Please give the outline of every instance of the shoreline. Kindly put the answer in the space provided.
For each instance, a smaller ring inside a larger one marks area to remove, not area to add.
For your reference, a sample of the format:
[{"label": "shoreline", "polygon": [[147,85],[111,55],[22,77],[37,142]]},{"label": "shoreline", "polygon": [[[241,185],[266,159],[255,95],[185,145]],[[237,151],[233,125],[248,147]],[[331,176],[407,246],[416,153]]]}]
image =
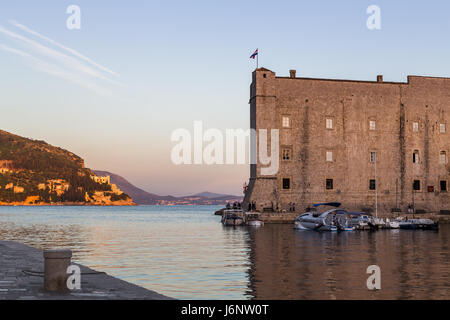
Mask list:
[{"label": "shoreline", "polygon": [[0,207],[12,207],[16,206],[33,207],[55,206],[78,206],[76,207],[83,206],[110,206],[114,207],[119,206],[136,206],[138,205],[134,203],[130,204],[106,204],[84,203],[71,202],[61,203],[44,203],[32,204],[21,202],[12,203],[8,203],[0,202]]},{"label": "shoreline", "polygon": [[40,276],[33,276],[25,274],[24,271],[28,271],[43,272],[44,264],[43,251],[15,241],[10,241],[0,240],[0,300],[172,300],[174,299],[158,293],[92,269],[77,263],[71,263],[80,267],[81,271],[81,289],[72,291],[65,293],[52,293],[44,291],[43,286],[44,279]]},{"label": "shoreline", "polygon": [[178,204],[174,205],[156,204],[135,204],[137,203],[129,204],[97,204],[85,203],[87,204],[81,203],[51,203],[33,204],[19,203],[21,204],[15,203],[4,203],[0,202],[0,207],[11,207],[15,206],[34,207],[57,206],[74,206],[78,207],[85,206],[95,206],[99,207],[106,206],[117,207],[140,206],[158,206],[165,207],[184,206],[188,207],[197,206],[222,206],[225,204]]}]

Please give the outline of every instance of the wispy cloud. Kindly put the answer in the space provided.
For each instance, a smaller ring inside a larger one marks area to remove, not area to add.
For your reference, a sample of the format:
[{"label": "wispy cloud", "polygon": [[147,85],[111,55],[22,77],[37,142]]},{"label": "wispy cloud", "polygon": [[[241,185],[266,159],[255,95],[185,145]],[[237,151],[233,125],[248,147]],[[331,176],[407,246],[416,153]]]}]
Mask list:
[{"label": "wispy cloud", "polygon": [[106,96],[112,96],[112,92],[82,77],[74,73],[66,71],[58,66],[54,64],[49,63],[41,59],[37,58],[30,54],[18,49],[10,47],[0,43],[0,50],[14,54],[26,59],[30,66],[36,70],[40,71],[65,80],[72,82],[92,91],[101,95]]},{"label": "wispy cloud", "polygon": [[[100,80],[118,86],[124,86],[121,82],[111,79],[104,74],[105,72],[111,75],[119,76],[119,74],[105,67],[80,53],[53,40],[17,22],[13,21],[10,23],[31,35],[48,42],[54,46],[59,48],[71,54],[70,55],[51,48],[31,39],[0,26],[0,33],[17,42],[33,52],[39,56],[37,56],[25,51],[5,45],[0,45],[1,50],[20,56],[26,59],[31,67],[37,70],[72,82],[103,95],[108,94],[112,91],[103,88],[103,84],[97,84],[93,81]],[[86,62],[90,65],[85,64]]]},{"label": "wispy cloud", "polygon": [[113,71],[106,67],[105,67],[73,49],[63,45],[29,28],[24,25],[17,22],[18,21],[10,20],[9,22],[16,27],[30,34],[46,41],[62,49],[83,60],[103,71],[104,71],[116,76],[119,76],[119,74]]}]

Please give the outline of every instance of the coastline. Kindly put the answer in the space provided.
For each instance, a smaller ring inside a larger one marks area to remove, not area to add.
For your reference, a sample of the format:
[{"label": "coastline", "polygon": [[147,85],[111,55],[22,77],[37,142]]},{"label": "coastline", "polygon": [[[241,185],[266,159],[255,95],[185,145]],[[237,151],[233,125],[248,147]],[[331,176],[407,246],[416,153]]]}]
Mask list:
[{"label": "coastline", "polygon": [[53,206],[137,206],[137,204],[133,203],[119,203],[119,202],[115,204],[114,203],[106,204],[90,203],[68,202],[46,203],[42,203],[32,204],[24,202],[16,202],[10,203],[0,202],[0,207],[3,206],[21,206],[32,207]]}]

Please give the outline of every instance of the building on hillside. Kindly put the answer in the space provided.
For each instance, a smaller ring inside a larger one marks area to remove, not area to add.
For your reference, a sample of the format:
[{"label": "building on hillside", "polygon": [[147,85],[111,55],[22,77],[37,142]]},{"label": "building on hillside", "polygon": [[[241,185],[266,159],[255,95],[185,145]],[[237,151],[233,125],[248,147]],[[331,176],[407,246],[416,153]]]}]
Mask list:
[{"label": "building on hillside", "polygon": [[11,160],[0,160],[0,174],[2,174],[13,171],[13,161]]},{"label": "building on hillside", "polygon": [[[53,179],[47,181],[47,186],[51,193],[52,192],[56,192],[57,195],[60,196],[70,189],[70,185],[66,180],[62,179]],[[38,184],[38,189],[41,190],[45,190],[45,187],[42,189],[42,184]]]},{"label": "building on hillside", "polygon": [[116,194],[116,195],[120,195],[123,194],[123,191],[118,188],[116,184],[111,184],[111,188],[112,192]]},{"label": "building on hillside", "polygon": [[111,184],[110,176],[109,175],[107,176],[97,176],[93,175],[95,176],[91,176],[91,179],[95,181],[96,183],[105,184],[105,183],[107,184]]},{"label": "building on hillside", "polygon": [[266,167],[258,161],[250,166],[250,179],[243,205],[254,203],[259,211],[275,208],[288,211],[293,208],[301,212],[315,203],[337,201],[352,210],[374,210],[377,198],[379,211],[391,212],[413,208],[419,211],[436,212],[450,210],[449,182],[450,168],[448,157],[450,150],[450,78],[409,76],[407,82],[384,82],[382,76],[378,76],[376,81],[317,79],[296,77],[296,71],[291,69],[289,77],[280,77],[268,69],[260,68],[253,72],[250,93],[250,123],[252,129],[279,129],[279,168],[277,173],[269,176],[261,175],[261,168]]},{"label": "building on hillside", "polygon": [[14,186],[14,190],[13,188],[14,193],[22,193],[24,192],[24,188],[19,186]]}]

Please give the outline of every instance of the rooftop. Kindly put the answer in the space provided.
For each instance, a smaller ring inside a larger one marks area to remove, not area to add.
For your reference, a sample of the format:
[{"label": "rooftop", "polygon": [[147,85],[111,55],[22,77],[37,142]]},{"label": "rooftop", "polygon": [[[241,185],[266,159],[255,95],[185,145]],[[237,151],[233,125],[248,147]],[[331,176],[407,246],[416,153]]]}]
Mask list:
[{"label": "rooftop", "polygon": [[[367,80],[363,80],[341,79],[319,78],[305,77],[296,77],[296,70],[290,70],[290,76],[276,76],[277,79],[285,79],[300,80],[319,81],[323,81],[346,82],[363,83],[367,83],[374,84],[372,83],[395,84],[410,84],[411,79],[416,78],[424,79],[437,80],[450,81],[450,77],[423,76],[413,75],[407,75],[407,82],[383,81],[383,75],[377,75],[377,79],[373,81]],[[261,67],[255,70],[256,71],[271,72],[275,74],[275,72],[266,68]]]}]

